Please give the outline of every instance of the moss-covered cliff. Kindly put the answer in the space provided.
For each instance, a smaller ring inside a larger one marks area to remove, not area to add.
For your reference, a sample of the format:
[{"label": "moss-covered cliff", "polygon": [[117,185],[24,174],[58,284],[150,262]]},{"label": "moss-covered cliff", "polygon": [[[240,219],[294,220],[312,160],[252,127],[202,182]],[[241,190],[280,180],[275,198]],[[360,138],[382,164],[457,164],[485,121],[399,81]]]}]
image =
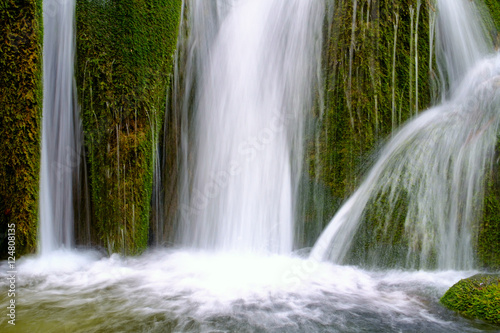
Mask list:
[{"label": "moss-covered cliff", "polygon": [[432,76],[429,31],[429,12],[435,13],[428,3],[415,0],[360,0],[354,1],[346,0],[336,2],[325,45],[324,64],[326,87],[324,117],[321,128],[319,158],[310,161],[319,161],[319,165],[311,165],[312,174],[318,168],[323,171],[321,177],[325,183],[329,185],[335,197],[344,197],[351,192],[359,182],[357,178],[361,163],[373,149],[377,142],[410,117],[429,106],[431,97],[430,76]]},{"label": "moss-covered cliff", "polygon": [[77,0],[77,81],[79,102],[83,121],[91,202],[91,214],[94,242],[103,245],[111,252],[138,253],[147,246],[153,177],[153,167],[159,134],[162,125],[178,30],[182,0],[117,1]]},{"label": "moss-covered cliff", "polygon": [[[500,269],[500,176],[498,163],[496,163],[493,170],[489,172],[486,178],[486,190],[482,217],[482,221],[475,230],[477,234],[477,243],[476,257],[481,268],[497,270]],[[499,161],[500,143],[497,143],[496,155],[493,161]]]},{"label": "moss-covered cliff", "polygon": [[[493,171],[488,174],[486,184],[486,190],[483,211],[483,219],[477,229],[477,247],[476,251],[478,263],[482,268],[500,270],[500,173],[499,156],[500,148],[500,142],[497,142],[496,155],[494,159]],[[496,47],[500,47],[500,0],[484,0],[489,12],[492,21],[490,25],[490,31]]]},{"label": "moss-covered cliff", "polygon": [[[317,108],[316,121],[316,138],[310,140],[309,159],[309,178],[315,180],[316,189],[321,188],[321,198],[307,208],[306,220],[321,218],[324,224],[331,216],[331,205],[338,206],[360,183],[360,177],[367,168],[370,156],[374,150],[391,132],[408,119],[429,106],[436,93],[433,87],[435,61],[431,46],[436,13],[430,2],[414,0],[344,0],[331,2],[325,21],[324,36],[323,71],[325,83],[323,98],[324,106]],[[321,204],[321,200],[327,200],[326,204]]]},{"label": "moss-covered cliff", "polygon": [[490,32],[497,48],[499,48],[500,46],[500,1],[498,0],[484,0],[484,4],[486,5],[486,9],[492,21],[491,23],[496,27],[496,30],[493,29],[493,27],[490,27]]},{"label": "moss-covered cliff", "polygon": [[40,157],[42,98],[42,45],[43,39],[42,0],[15,1],[11,0],[0,0],[0,139],[0,257],[7,257],[7,228],[9,224],[15,224],[16,233],[16,255],[33,252],[36,246]]}]

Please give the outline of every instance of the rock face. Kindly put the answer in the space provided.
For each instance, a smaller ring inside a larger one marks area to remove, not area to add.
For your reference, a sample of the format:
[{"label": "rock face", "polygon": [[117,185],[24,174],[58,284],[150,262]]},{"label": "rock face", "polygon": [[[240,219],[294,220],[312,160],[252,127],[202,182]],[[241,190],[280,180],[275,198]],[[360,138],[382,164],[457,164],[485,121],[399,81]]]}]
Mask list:
[{"label": "rock face", "polygon": [[500,326],[500,274],[494,274],[489,275],[485,274],[478,274],[466,279],[461,280],[449,289],[440,300],[443,305],[450,309],[458,312],[462,315],[471,318],[480,319]]},{"label": "rock face", "polygon": [[16,240],[15,251],[16,256],[35,251],[38,214],[38,198],[40,159],[42,96],[42,59],[43,25],[41,0],[31,0],[27,1],[0,1],[0,20],[1,24],[0,35],[0,252],[0,258],[6,258],[8,249],[8,230],[15,224],[15,236]]},{"label": "rock face", "polygon": [[77,77],[78,95],[83,123],[90,199],[89,228],[75,228],[86,232],[78,232],[77,237],[82,241],[104,246],[109,252],[136,253],[146,248],[148,239],[155,155],[162,126],[179,25],[182,0],[132,1],[105,1],[79,0],[76,7],[77,27]]},{"label": "rock face", "polygon": [[[436,10],[429,1],[406,0],[342,0],[328,3],[323,32],[323,68],[324,90],[320,97],[313,123],[312,136],[309,142],[308,167],[309,189],[305,192],[314,193],[304,210],[304,220],[327,223],[342,201],[350,195],[358,185],[376,147],[397,128],[413,116],[429,107],[438,95],[437,72],[432,37],[436,22]],[[306,238],[315,239],[324,226],[315,226],[307,222],[305,231],[314,234]]]},{"label": "rock face", "polygon": [[[486,268],[500,270],[500,179],[498,162],[493,171],[488,177],[486,188],[485,200],[483,210],[483,219],[479,225],[477,235],[478,239],[477,256],[479,265]],[[498,50],[500,46],[500,1],[496,0],[484,0],[493,22],[487,22],[491,27],[490,32],[496,48]],[[497,143],[495,161],[499,160],[500,145],[497,138]]]}]

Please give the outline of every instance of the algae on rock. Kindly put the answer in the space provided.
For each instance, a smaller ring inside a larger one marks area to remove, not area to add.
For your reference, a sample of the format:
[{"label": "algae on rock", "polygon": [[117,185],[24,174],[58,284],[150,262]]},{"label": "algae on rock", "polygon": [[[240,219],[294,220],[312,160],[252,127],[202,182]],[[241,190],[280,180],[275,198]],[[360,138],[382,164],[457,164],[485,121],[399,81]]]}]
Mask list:
[{"label": "algae on rock", "polygon": [[181,10],[181,0],[117,1],[78,0],[76,12],[77,18],[77,83],[83,123],[90,188],[92,242],[106,247],[109,252],[137,253],[145,249],[148,241],[154,166],[159,134],[162,126]]},{"label": "algae on rock", "polygon": [[15,256],[35,252],[38,214],[40,156],[42,100],[42,55],[43,33],[42,0],[17,1],[9,0],[0,0],[0,19],[2,27],[0,33],[0,175],[0,258],[7,257],[8,244],[7,229],[12,229],[10,225],[15,224]]},{"label": "algae on rock", "polygon": [[[482,220],[477,229],[477,247],[475,250],[478,263],[481,268],[500,270],[500,174],[499,176],[500,169],[499,160],[500,144],[499,137],[497,137],[496,155],[494,159],[495,163],[493,170],[489,172],[487,178]],[[500,0],[485,0],[492,22],[486,22],[493,41],[497,49],[500,48]]]},{"label": "algae on rock", "polygon": [[496,274],[489,275],[483,274],[478,274],[469,278],[461,280],[450,288],[442,297],[440,302],[448,308],[457,312],[466,317],[480,319],[500,326],[500,275]]},{"label": "algae on rock", "polygon": [[498,162],[499,160],[500,144],[497,140],[496,155],[493,161],[497,161],[496,165],[489,172],[486,178],[484,203],[482,209],[482,220],[476,228],[474,228],[477,246],[476,255],[479,266],[484,269],[491,269],[496,270],[500,269],[500,179]]},{"label": "algae on rock", "polygon": [[[325,211],[333,201],[337,205],[350,195],[360,183],[359,175],[366,169],[374,150],[395,129],[411,117],[430,106],[433,96],[437,95],[435,88],[435,60],[432,47],[434,37],[432,31],[435,21],[435,10],[428,1],[412,0],[342,0],[328,3],[331,8],[324,25],[323,66],[324,92],[320,92],[320,105],[316,109],[314,129],[315,138],[310,138],[308,160],[309,177],[314,188],[328,189],[321,195],[331,203],[311,203],[305,208],[306,216],[322,216],[326,219],[333,217]],[[326,224],[329,220],[321,220],[322,225]]]}]

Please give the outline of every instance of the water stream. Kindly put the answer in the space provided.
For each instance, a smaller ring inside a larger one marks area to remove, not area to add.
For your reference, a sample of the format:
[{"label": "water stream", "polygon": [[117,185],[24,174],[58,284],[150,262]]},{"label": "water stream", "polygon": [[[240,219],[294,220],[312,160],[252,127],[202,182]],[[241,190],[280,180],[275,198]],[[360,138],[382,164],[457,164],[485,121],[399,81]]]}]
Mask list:
[{"label": "water stream", "polygon": [[43,80],[44,88],[41,160],[40,187],[40,205],[39,250],[42,255],[55,250],[62,246],[71,247],[73,243],[73,226],[74,220],[73,197],[73,189],[74,173],[79,161],[79,129],[75,109],[76,102],[74,84],[75,37],[74,28],[74,21],[75,1],[71,0],[59,2],[43,0],[44,35],[43,62]]},{"label": "water stream", "polygon": [[193,156],[182,169],[186,180],[183,184],[181,202],[182,219],[178,229],[180,244],[207,249],[219,249],[257,252],[288,253],[292,250],[294,223],[294,210],[303,157],[303,138],[305,117],[312,104],[315,74],[320,61],[321,31],[324,4],[319,0],[307,1],[256,0],[252,1],[220,1],[209,3],[201,1],[190,1],[192,59],[187,73],[185,91],[194,90],[192,135],[186,149]]}]

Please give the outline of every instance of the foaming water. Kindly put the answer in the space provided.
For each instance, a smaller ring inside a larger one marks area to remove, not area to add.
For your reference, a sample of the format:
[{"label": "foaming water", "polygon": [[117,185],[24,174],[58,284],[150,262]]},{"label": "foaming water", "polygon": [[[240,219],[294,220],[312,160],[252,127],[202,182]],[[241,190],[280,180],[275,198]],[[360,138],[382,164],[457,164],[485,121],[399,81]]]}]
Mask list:
[{"label": "foaming water", "polygon": [[316,71],[320,58],[321,30],[324,6],[322,1],[242,0],[238,1],[190,1],[191,40],[190,45],[191,59],[186,67],[185,102],[194,94],[194,103],[184,110],[184,114],[193,114],[193,125],[184,136],[183,152],[186,156],[180,170],[184,174],[181,186],[181,209],[182,220],[178,227],[180,244],[199,248],[286,253],[292,250],[294,214],[294,206],[303,157],[303,138],[305,114],[310,109]]},{"label": "foaming water", "polygon": [[[477,332],[491,330],[495,327],[460,318],[438,304],[439,297],[452,285],[460,279],[472,275],[473,271],[446,271],[440,272],[368,271],[349,266],[339,266],[291,256],[271,255],[250,255],[244,256],[227,253],[196,252],[181,250],[169,251],[163,250],[132,258],[116,256],[102,257],[95,253],[60,252],[53,258],[23,258],[18,264],[17,288],[23,291],[17,295],[16,330],[20,332],[88,332],[110,331],[161,332],[367,332]],[[6,287],[7,280],[1,275],[0,286]],[[0,324],[5,324],[6,319],[1,317]]]},{"label": "foaming water", "polygon": [[78,123],[74,108],[76,101],[74,86],[74,22],[75,0],[56,2],[50,1],[43,1],[44,25],[43,74],[44,89],[42,135],[40,186],[40,207],[39,250],[42,254],[46,254],[57,249],[62,246],[71,247],[73,243],[73,225],[74,221],[73,204],[73,192],[74,170],[78,166],[79,150]]}]

